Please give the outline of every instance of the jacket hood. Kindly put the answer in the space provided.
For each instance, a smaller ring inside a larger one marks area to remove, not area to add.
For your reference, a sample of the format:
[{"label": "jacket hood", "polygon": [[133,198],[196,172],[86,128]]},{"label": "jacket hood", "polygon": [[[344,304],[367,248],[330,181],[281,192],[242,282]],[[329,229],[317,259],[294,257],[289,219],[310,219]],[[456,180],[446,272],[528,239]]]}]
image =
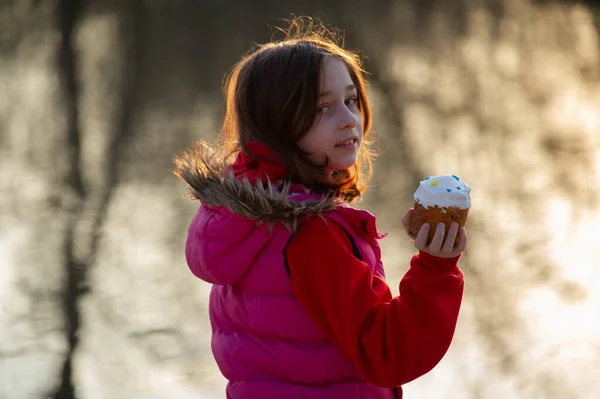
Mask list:
[{"label": "jacket hood", "polygon": [[[244,175],[236,175],[233,168],[207,146],[200,143],[179,155],[175,160],[176,168],[174,172],[188,189],[191,198],[199,200],[202,204],[210,207],[223,206],[232,213],[261,222],[267,222],[271,228],[275,222],[280,222],[292,231],[296,228],[299,220],[307,216],[321,214],[334,209],[343,202],[334,198],[308,192],[304,186],[291,183],[288,179],[272,182],[267,175],[262,179],[256,179],[253,183]],[[239,155],[236,164],[241,159]]]}]

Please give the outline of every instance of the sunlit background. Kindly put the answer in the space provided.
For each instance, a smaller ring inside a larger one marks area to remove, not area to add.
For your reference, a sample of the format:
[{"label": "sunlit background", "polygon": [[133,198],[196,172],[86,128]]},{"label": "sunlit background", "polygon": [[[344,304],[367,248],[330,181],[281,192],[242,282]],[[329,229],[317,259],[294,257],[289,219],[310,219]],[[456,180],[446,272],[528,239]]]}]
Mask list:
[{"label": "sunlit background", "polygon": [[454,341],[445,359],[429,374],[405,386],[405,398],[475,399],[600,398],[600,13],[593,2],[506,0],[392,0],[380,1],[254,0],[130,0],[61,1],[5,0],[0,2],[0,399],[223,398],[225,382],[212,359],[207,309],[209,285],[191,276],[183,255],[187,227],[198,205],[182,198],[185,190],[170,173],[172,156],[197,138],[214,139],[223,113],[222,76],[253,43],[266,41],[290,13],[311,15],[345,30],[346,48],[360,49],[367,58],[379,153],[371,186],[360,206],[378,215],[379,229],[392,233],[382,242],[388,279],[395,293],[413,250],[398,221],[410,205],[419,180],[430,174],[457,174],[472,186],[473,206],[468,223],[470,243],[461,264],[466,273],[466,294]]}]

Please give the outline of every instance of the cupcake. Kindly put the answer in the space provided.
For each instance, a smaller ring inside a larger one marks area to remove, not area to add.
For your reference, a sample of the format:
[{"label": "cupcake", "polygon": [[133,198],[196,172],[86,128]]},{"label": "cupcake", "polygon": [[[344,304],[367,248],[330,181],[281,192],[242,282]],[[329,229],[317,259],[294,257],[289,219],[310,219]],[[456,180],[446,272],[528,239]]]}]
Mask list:
[{"label": "cupcake", "polygon": [[[470,194],[471,188],[456,175],[449,176],[433,176],[425,178],[420,184],[414,194],[415,204],[409,227],[409,234],[415,239],[423,223],[430,223],[430,228],[428,242],[431,241],[435,233],[437,224],[441,222],[445,224],[447,230],[452,222],[457,222],[459,226],[465,226],[471,203]],[[458,234],[456,240],[458,243]]]}]

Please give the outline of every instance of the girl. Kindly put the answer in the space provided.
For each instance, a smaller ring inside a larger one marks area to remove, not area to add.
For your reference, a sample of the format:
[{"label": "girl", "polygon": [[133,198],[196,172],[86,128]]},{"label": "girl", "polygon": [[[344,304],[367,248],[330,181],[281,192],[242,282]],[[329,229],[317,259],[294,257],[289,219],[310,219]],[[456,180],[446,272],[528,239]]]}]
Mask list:
[{"label": "girl", "polygon": [[[418,253],[411,258],[410,268],[400,283],[400,295],[394,297],[385,281],[378,240],[384,236],[376,230],[374,215],[347,205],[363,193],[365,177],[360,165],[370,164],[366,140],[371,126],[371,114],[365,86],[365,75],[358,56],[338,46],[331,34],[322,27],[293,20],[286,40],[263,45],[236,64],[227,84],[227,109],[222,131],[225,148],[215,151],[200,143],[176,157],[176,173],[202,205],[190,225],[186,247],[186,259],[193,274],[212,285],[209,308],[212,331],[212,352],[221,371],[228,380],[227,398],[315,398],[402,398],[400,386],[430,371],[446,353],[454,333],[463,293],[463,275],[457,264],[468,239],[464,228],[438,226],[432,242],[426,243],[429,226],[425,225],[414,240]],[[401,220],[407,230],[412,209]]]}]

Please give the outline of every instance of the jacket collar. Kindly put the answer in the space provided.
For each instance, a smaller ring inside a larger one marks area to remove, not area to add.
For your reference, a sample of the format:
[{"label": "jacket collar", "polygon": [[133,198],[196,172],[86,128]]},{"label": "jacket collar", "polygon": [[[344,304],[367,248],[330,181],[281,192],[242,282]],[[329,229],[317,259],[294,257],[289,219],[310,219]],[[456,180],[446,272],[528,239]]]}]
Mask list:
[{"label": "jacket collar", "polygon": [[229,165],[224,163],[221,158],[205,145],[197,145],[182,153],[176,160],[177,169],[175,173],[187,187],[192,198],[200,200],[204,206],[223,206],[233,213],[261,222],[267,222],[270,226],[279,221],[291,230],[295,230],[298,222],[304,217],[321,214],[335,209],[343,202],[338,199],[307,192],[304,186],[292,183],[285,178],[288,174],[281,162],[270,149],[262,144],[257,143],[249,146],[258,159],[243,153],[237,155],[235,162]]},{"label": "jacket collar", "polygon": [[245,178],[252,184],[259,180],[266,185],[268,181],[276,182],[287,177],[288,172],[285,168],[281,159],[268,145],[258,142],[249,142],[246,146],[249,154],[242,151],[237,156],[236,160],[231,166],[234,176],[241,181]]}]

